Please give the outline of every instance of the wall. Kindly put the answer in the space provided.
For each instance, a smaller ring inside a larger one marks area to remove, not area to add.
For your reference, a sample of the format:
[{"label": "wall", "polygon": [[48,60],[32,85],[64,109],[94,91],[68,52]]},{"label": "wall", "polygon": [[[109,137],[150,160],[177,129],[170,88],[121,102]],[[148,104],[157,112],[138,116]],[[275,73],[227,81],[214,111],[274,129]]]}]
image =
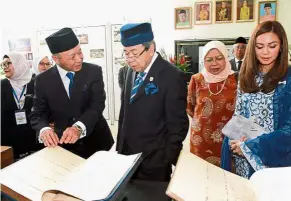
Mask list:
[{"label": "wall", "polygon": [[[77,3],[67,0],[29,0],[25,1],[13,0],[2,2],[2,7],[0,15],[0,23],[2,31],[2,37],[0,29],[0,53],[8,51],[8,39],[16,37],[32,37],[32,47],[36,41],[36,30],[60,28],[66,26],[77,26],[104,25],[109,22],[114,23],[123,23],[127,21],[134,21],[147,20],[151,19],[158,48],[165,48],[167,53],[173,53],[174,49],[174,40],[183,39],[206,38],[235,38],[239,36],[249,37],[257,22],[239,23],[214,24],[208,25],[194,25],[192,29],[184,30],[174,30],[174,7],[192,6],[192,11],[196,0],[149,0],[145,1],[141,0],[108,0],[104,1],[90,0],[82,0]],[[286,30],[289,40],[291,44],[291,23],[288,19],[291,6],[291,0],[278,0],[278,20],[282,23]],[[257,5],[254,16],[257,17]],[[12,18],[11,15],[16,15],[17,17]],[[31,8],[34,3],[34,9]]]}]

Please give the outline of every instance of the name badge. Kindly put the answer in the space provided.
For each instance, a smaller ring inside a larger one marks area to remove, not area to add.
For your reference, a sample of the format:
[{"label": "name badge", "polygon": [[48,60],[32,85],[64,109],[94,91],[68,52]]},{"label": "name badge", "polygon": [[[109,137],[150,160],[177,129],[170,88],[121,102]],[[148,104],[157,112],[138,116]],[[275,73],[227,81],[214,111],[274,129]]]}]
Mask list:
[{"label": "name badge", "polygon": [[15,112],[16,124],[19,125],[27,124],[26,114],[25,110],[18,110],[16,111]]}]

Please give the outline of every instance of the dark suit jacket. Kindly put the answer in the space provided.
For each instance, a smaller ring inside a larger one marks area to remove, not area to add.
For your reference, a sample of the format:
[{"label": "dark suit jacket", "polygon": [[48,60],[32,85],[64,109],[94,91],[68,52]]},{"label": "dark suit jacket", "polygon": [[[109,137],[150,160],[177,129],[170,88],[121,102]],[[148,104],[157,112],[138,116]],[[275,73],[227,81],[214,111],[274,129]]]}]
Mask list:
[{"label": "dark suit jacket", "polygon": [[[117,146],[118,152],[127,155],[142,152],[144,160],[133,177],[139,179],[150,180],[169,181],[171,172],[171,164],[175,164],[182,147],[182,143],[186,136],[188,131],[189,121],[186,112],[186,105],[187,87],[184,78],[184,73],[166,61],[159,55],[153,64],[145,79],[143,84],[139,89],[132,103],[129,103],[130,95],[136,73],[129,69],[127,75],[126,84],[122,94],[121,107],[119,122]],[[155,84],[158,88],[158,92],[151,95],[145,95],[145,86],[150,82]]]},{"label": "dark suit jacket", "polygon": [[114,142],[108,125],[102,114],[105,107],[105,93],[101,67],[93,64],[83,63],[83,67],[80,71],[75,73],[72,91],[71,98],[68,97],[59,73],[56,66],[36,76],[34,104],[33,110],[31,117],[31,124],[38,134],[41,129],[48,126],[49,118],[51,116],[52,120],[55,124],[55,131],[60,138],[66,128],[72,126],[75,122],[80,121],[86,126],[87,132],[86,137],[80,139],[74,144],[64,145],[64,147],[82,157],[87,158],[97,151],[102,150],[109,150]]},{"label": "dark suit jacket", "polygon": [[19,158],[20,154],[23,154],[27,152],[37,151],[37,140],[35,131],[31,127],[28,116],[31,112],[32,104],[33,106],[34,83],[33,78],[27,85],[24,107],[22,109],[26,111],[27,124],[19,125],[16,124],[15,111],[19,110],[15,101],[12,90],[13,89],[8,79],[2,79],[1,82],[1,145],[8,146],[12,146],[15,158]]},{"label": "dark suit jacket", "polygon": [[238,70],[236,66],[235,58],[234,58],[230,60],[231,68],[233,71],[238,72]]},{"label": "dark suit jacket", "polygon": [[127,72],[129,67],[125,66],[123,68],[122,66],[119,70],[118,75],[118,79],[119,87],[122,89],[124,86],[125,81]]}]

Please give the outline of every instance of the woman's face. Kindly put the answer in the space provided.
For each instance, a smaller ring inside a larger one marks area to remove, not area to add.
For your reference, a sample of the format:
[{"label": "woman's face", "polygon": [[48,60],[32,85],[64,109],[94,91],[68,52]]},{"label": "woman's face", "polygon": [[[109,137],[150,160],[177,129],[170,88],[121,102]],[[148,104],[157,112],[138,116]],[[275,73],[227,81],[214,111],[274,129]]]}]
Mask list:
[{"label": "woman's face", "polygon": [[212,74],[215,75],[219,74],[221,72],[225,69],[226,65],[225,57],[223,55],[218,49],[211,49],[207,54],[204,59],[204,65],[207,71]]},{"label": "woman's face", "polygon": [[256,57],[259,61],[261,65],[265,66],[269,66],[274,64],[279,54],[281,46],[281,42],[279,38],[276,34],[272,32],[268,32],[260,35],[256,38],[256,42],[255,47]]},{"label": "woman's face", "polygon": [[2,67],[5,74],[6,79],[7,78],[10,78],[14,75],[15,71],[14,72],[14,67],[10,59],[8,58],[4,58],[3,63],[2,61],[1,67]]},{"label": "woman's face", "polygon": [[40,73],[41,73],[47,70],[51,67],[51,63],[47,57],[45,57],[39,62],[38,69]]}]

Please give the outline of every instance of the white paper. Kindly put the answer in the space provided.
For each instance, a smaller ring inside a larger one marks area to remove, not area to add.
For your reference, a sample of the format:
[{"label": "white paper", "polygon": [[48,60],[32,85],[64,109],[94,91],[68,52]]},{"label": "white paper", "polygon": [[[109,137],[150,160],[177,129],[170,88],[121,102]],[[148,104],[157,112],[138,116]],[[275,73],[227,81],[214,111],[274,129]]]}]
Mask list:
[{"label": "white paper", "polygon": [[224,127],[222,130],[222,133],[226,136],[233,140],[239,140],[243,137],[247,137],[247,139],[253,139],[267,132],[262,127],[255,123],[253,118],[245,118],[244,116],[240,115],[234,115],[228,122]]},{"label": "white paper", "polygon": [[108,197],[112,191],[112,188],[116,186],[125,175],[126,172],[134,165],[140,154],[138,154],[127,156],[118,154],[114,152],[98,151],[88,159],[85,164],[72,174],[68,178],[67,180],[59,184],[57,188],[54,189],[74,196],[83,200],[99,200],[104,199]]},{"label": "white paper", "polygon": [[254,189],[258,198],[258,201],[290,201],[291,199],[291,184],[290,186],[291,178],[291,167],[286,167],[282,168],[268,168],[262,169],[254,173],[250,179],[251,183],[253,183]]},{"label": "white paper", "polygon": [[252,189],[252,185],[249,180],[238,176],[222,169],[209,163],[195,155],[191,153],[182,152],[179,158],[179,160],[168,188],[167,191],[167,195],[179,201],[227,201],[256,201],[255,195]]},{"label": "white paper", "polygon": [[66,150],[59,147],[53,148],[46,148],[12,164],[1,170],[1,184],[3,184],[15,191],[31,200],[36,201],[41,200],[42,195],[45,190],[55,187],[57,183],[64,181],[72,171],[85,162],[85,159],[73,154]]}]

